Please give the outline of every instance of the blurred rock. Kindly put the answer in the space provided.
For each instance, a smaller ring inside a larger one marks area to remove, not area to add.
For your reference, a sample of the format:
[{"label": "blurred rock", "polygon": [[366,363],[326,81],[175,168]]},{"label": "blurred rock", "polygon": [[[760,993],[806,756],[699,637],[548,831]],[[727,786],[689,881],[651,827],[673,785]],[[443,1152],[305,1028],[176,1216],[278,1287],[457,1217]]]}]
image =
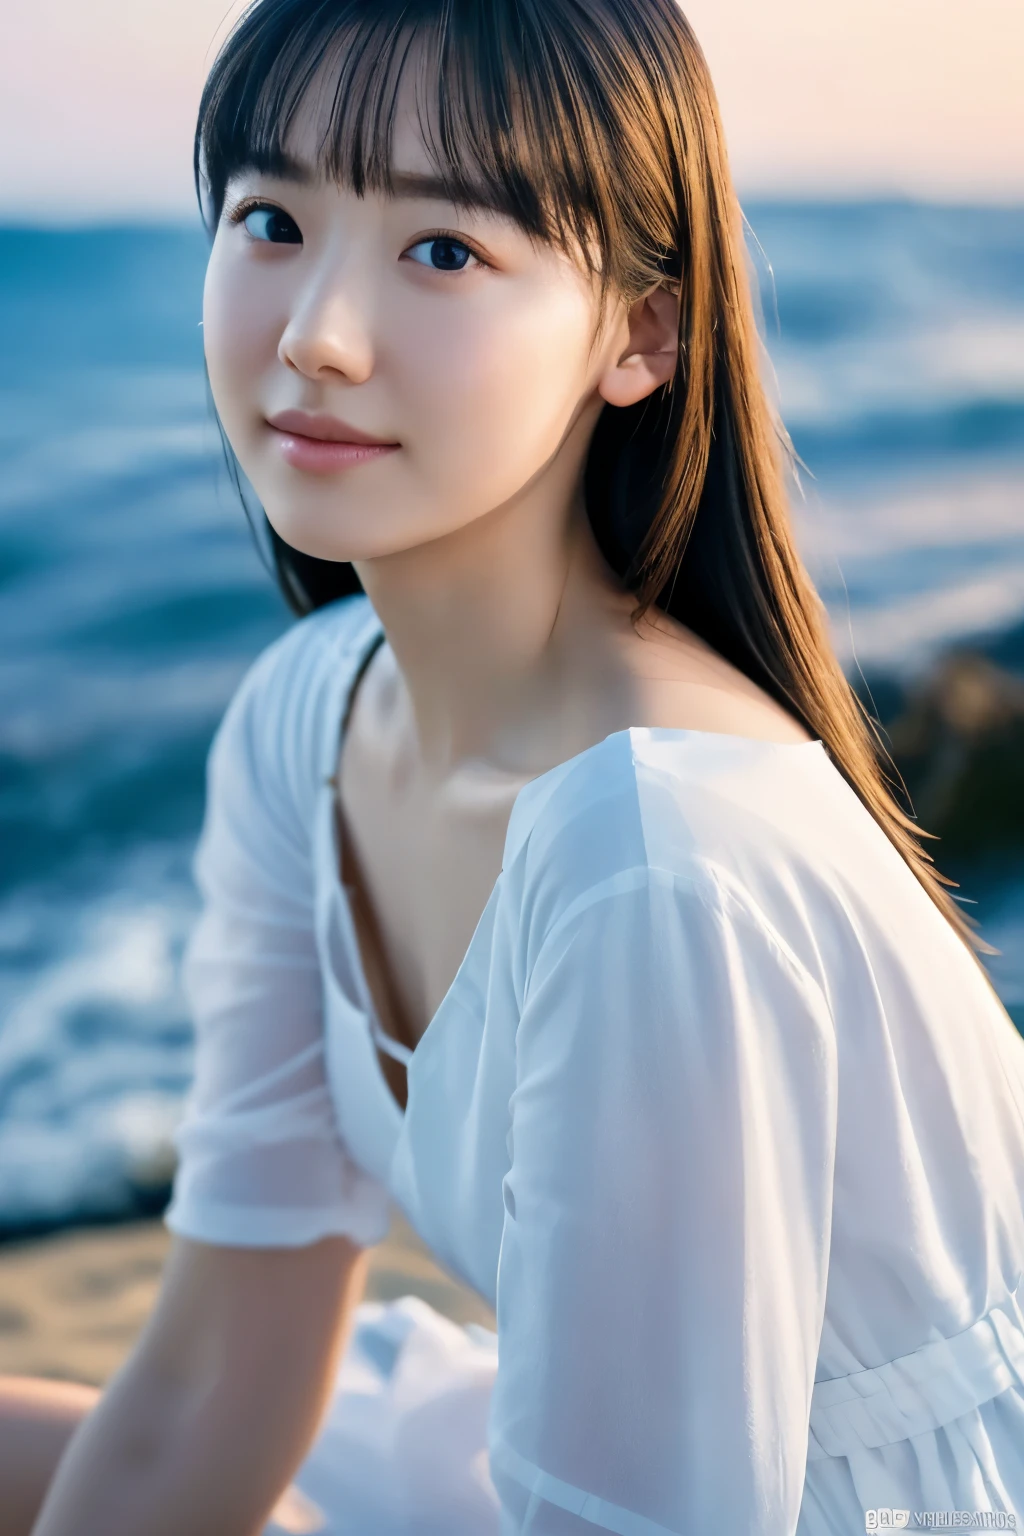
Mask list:
[{"label": "blurred rock", "polygon": [[1012,664],[1024,655],[1024,630],[1002,637],[992,648],[1000,657],[999,663],[981,649],[958,647],[945,653],[927,674],[905,688],[889,678],[871,680],[861,696],[876,711],[905,792],[897,795],[922,828],[942,839],[942,854],[969,860],[1024,851],[1024,677]]}]

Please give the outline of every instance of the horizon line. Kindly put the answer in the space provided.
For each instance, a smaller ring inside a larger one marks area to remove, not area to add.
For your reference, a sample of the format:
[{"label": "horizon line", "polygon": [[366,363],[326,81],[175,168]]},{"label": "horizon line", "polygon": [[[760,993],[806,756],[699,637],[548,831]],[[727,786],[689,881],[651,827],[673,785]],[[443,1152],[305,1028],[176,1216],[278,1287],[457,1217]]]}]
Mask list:
[{"label": "horizon line", "polygon": [[[1024,188],[1010,193],[967,196],[962,193],[908,192],[869,188],[827,191],[812,188],[772,189],[762,188],[738,193],[741,206],[844,208],[914,208],[972,212],[1024,212]],[[101,207],[94,211],[19,207],[4,208],[0,202],[0,231],[79,232],[120,229],[204,229],[198,208],[193,212],[175,208]]]}]

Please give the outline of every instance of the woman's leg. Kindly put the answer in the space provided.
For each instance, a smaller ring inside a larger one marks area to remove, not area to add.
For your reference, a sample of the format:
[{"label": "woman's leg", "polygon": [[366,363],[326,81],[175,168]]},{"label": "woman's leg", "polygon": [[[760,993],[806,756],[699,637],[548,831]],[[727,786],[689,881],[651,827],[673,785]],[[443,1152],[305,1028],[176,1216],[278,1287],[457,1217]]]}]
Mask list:
[{"label": "woman's leg", "polygon": [[53,1473],[74,1430],[99,1399],[99,1389],[79,1384],[28,1377],[0,1376],[0,1536],[29,1536]]}]

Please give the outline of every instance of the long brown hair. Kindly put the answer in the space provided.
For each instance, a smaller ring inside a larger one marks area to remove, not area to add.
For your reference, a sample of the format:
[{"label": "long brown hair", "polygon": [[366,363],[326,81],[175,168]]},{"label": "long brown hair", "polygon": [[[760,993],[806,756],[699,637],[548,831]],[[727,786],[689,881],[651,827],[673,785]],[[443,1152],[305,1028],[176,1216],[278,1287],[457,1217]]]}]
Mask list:
[{"label": "long brown hair", "polygon": [[[786,486],[792,450],[764,390],[742,215],[733,189],[714,90],[702,51],[675,0],[254,0],[216,59],[202,97],[195,143],[196,183],[209,228],[219,220],[228,177],[245,165],[272,171],[284,164],[287,131],[310,84],[329,67],[335,92],[321,144],[322,169],[357,193],[390,191],[390,151],[398,85],[409,59],[415,59],[434,111],[420,114],[425,144],[454,201],[490,207],[513,218],[527,233],[581,259],[600,285],[632,302],[663,281],[679,293],[679,365],[672,383],[632,408],[604,407],[594,432],[585,473],[586,506],[596,542],[636,601],[634,622],[653,604],[697,633],[795,715],[818,740],[942,913],[972,950],[995,952],[975,934],[919,840],[927,836],[895,801],[878,726],[848,683],[831,646],[824,608],[795,549]],[[268,529],[281,586],[294,611],[305,612],[360,588],[353,567],[303,556]]]}]

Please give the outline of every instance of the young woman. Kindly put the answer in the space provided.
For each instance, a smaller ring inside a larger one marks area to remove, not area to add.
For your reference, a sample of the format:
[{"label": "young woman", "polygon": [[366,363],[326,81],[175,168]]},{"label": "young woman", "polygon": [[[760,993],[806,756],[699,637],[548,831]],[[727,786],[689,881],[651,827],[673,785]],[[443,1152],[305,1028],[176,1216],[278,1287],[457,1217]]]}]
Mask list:
[{"label": "young woman", "polygon": [[[672,0],[257,0],[217,59],[201,105],[196,162],[214,236],[203,314],[211,389],[230,445],[267,512],[284,590],[306,617],[256,661],[228,710],[211,754],[208,811],[196,867],[205,903],[188,961],[199,1056],[168,1224],[175,1236],[158,1307],[133,1354],[72,1438],[34,1529],[38,1536],[240,1536],[260,1530],[293,1475],[323,1513],[279,1505],[277,1529],[427,1533],[850,1536],[908,1511],[974,1512],[993,1529],[1024,1515],[1024,1045],[993,993],[964,920],[887,787],[875,738],[838,666],[786,518],[785,440],[765,400],[738,212],[706,64]],[[384,1236],[394,1199],[440,1258],[496,1307],[498,1343],[442,1325],[425,1306],[356,1312],[366,1249]],[[355,1317],[364,1375],[337,1371]]]}]

